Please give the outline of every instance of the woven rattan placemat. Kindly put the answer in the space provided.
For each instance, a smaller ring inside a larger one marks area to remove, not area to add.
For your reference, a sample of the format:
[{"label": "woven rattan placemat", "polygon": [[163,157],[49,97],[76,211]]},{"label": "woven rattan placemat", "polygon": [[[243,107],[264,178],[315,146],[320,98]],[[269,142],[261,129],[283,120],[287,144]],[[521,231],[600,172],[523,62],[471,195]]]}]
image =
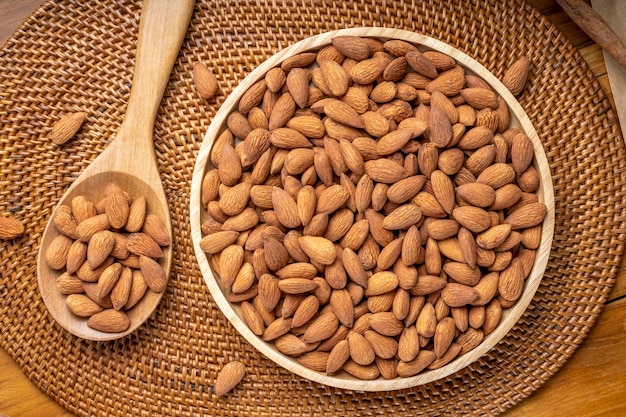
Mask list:
[{"label": "woven rattan placemat", "polygon": [[[49,1],[25,22],[0,53],[0,213],[11,212],[27,226],[25,237],[0,245],[0,345],[10,353],[34,383],[69,410],[80,415],[221,415],[225,416],[400,415],[496,415],[526,397],[556,372],[582,341],[599,314],[614,281],[622,252],[626,225],[626,152],[614,113],[598,82],[574,47],[539,13],[520,1],[506,1],[340,2],[313,1],[243,2],[199,1],[157,119],[155,146],[174,224],[174,261],[170,285],[156,313],[135,334],[115,342],[87,342],[74,337],[55,323],[47,312],[37,288],[35,260],[42,231],[64,189],[101,152],[121,123],[132,75],[140,2],[117,0],[91,1]],[[279,49],[318,32],[354,26],[383,26],[418,31],[454,45],[501,77],[505,68],[522,55],[532,56],[533,66],[528,89],[521,101],[540,135],[551,165],[556,193],[556,228],[552,253],[545,277],[531,305],[518,324],[488,355],[469,367],[441,381],[410,390],[375,393],[344,391],[313,384],[277,367],[239,337],[211,299],[195,261],[190,234],[188,202],[194,160],[204,133],[220,103],[244,76]],[[248,365],[245,380],[227,399],[217,400],[210,389],[221,364],[237,358]],[[222,94],[216,103],[199,99],[190,81],[191,66],[198,59],[212,65],[220,80]],[[59,148],[46,139],[54,121],[67,112],[79,109],[88,113],[87,122],[75,140]]]}]

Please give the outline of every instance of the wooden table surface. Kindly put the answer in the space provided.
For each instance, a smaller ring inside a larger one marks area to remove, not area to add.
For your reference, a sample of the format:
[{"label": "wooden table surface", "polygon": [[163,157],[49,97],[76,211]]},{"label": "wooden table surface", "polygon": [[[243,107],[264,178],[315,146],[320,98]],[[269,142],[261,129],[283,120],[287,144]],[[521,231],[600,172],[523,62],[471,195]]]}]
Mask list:
[{"label": "wooden table surface", "polygon": [[[626,416],[626,402],[623,397],[626,392],[626,262],[623,257],[617,280],[604,310],[589,335],[574,354],[558,372],[528,398],[505,413],[503,417],[536,416]],[[72,416],[31,382],[5,351],[0,348],[0,417],[4,414],[11,417]],[[531,4],[560,29],[579,50],[615,106],[601,48],[574,24],[554,0],[528,0]],[[29,14],[45,1],[42,0],[0,0],[0,47]]]}]

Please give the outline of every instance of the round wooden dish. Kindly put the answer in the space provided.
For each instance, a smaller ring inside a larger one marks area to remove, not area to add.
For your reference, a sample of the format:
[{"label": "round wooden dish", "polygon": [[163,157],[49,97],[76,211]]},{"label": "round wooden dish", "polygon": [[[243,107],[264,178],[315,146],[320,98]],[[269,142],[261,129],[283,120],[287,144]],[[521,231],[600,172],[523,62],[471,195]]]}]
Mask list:
[{"label": "round wooden dish", "polygon": [[[215,116],[204,138],[196,163],[193,175],[190,202],[190,207],[192,238],[198,262],[205,280],[214,299],[222,311],[241,335],[266,356],[281,366],[307,379],[338,388],[369,391],[382,391],[408,388],[428,383],[447,376],[476,361],[502,339],[518,320],[531,301],[539,285],[549,257],[554,227],[554,202],[553,189],[549,166],[539,138],[527,115],[517,101],[498,79],[481,65],[463,53],[442,42],[413,32],[384,28],[355,28],[329,32],[308,38],[278,52],[248,75],[230,95]],[[505,100],[509,107],[512,127],[520,127],[531,138],[535,155],[534,166],[540,174],[540,186],[537,192],[539,200],[546,204],[548,211],[543,223],[541,243],[537,250],[535,264],[526,282],[522,296],[512,308],[504,310],[500,324],[476,348],[438,369],[421,373],[413,377],[385,380],[381,378],[371,381],[358,380],[344,372],[331,376],[311,370],[299,364],[296,359],[282,354],[270,343],[265,342],[251,331],[242,319],[239,306],[228,303],[220,281],[216,278],[210,267],[207,254],[198,246],[202,238],[201,225],[208,215],[201,205],[201,182],[210,162],[209,155],[213,142],[225,127],[227,117],[237,106],[242,95],[253,84],[264,77],[266,72],[291,56],[306,51],[317,50],[331,43],[333,37],[349,35],[377,38],[381,40],[400,39],[415,44],[421,50],[436,50],[451,56],[470,73],[480,76]]]}]

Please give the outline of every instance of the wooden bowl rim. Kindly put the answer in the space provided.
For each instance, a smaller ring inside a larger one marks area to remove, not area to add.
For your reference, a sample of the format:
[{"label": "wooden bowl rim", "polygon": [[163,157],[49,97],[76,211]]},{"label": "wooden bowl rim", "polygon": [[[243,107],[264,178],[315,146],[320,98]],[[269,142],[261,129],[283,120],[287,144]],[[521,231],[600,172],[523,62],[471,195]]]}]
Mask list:
[{"label": "wooden bowl rim", "polygon": [[[278,52],[266,60],[242,80],[220,107],[205,135],[194,168],[190,198],[190,218],[192,238],[197,260],[204,279],[215,301],[223,313],[239,333],[260,352],[279,365],[300,376],[319,383],[338,388],[366,391],[383,391],[410,388],[429,383],[453,374],[479,359],[501,340],[517,322],[530,303],[539,285],[549,258],[554,230],[554,194],[550,170],[546,155],[534,126],[517,100],[497,78],[479,63],[464,53],[443,42],[421,34],[399,29],[362,27],[336,30],[309,37]],[[483,78],[507,103],[511,114],[533,143],[536,167],[540,176],[539,200],[547,205],[547,214],[542,226],[542,236],[540,245],[536,251],[535,265],[526,281],[523,294],[514,306],[504,311],[499,325],[474,349],[458,357],[439,369],[429,370],[412,377],[387,380],[380,378],[369,381],[358,380],[344,373],[330,376],[305,367],[292,358],[278,352],[274,346],[253,333],[235,311],[224,295],[210,267],[207,256],[199,246],[202,236],[200,228],[201,222],[201,185],[213,141],[223,126],[227,117],[236,107],[242,94],[253,84],[262,78],[268,70],[278,65],[287,58],[298,53],[318,49],[329,44],[334,37],[346,35],[403,40],[425,48],[442,52],[452,57],[460,64]]]}]

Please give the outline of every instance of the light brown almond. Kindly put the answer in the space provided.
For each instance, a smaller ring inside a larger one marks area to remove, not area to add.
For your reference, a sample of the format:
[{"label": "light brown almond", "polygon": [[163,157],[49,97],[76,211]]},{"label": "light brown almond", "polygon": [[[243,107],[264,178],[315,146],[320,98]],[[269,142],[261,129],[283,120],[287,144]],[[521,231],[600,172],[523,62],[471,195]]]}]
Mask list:
[{"label": "light brown almond", "polygon": [[334,346],[330,352],[328,359],[326,370],[326,374],[333,374],[340,370],[342,367],[350,357],[350,348],[348,340],[341,340]]},{"label": "light brown almond", "polygon": [[396,319],[392,312],[377,312],[379,313],[372,314],[369,319],[369,324],[372,329],[385,336],[397,336],[403,331],[404,327],[404,323],[400,320]]},{"label": "light brown almond", "polygon": [[45,253],[45,258],[47,263],[50,268],[57,270],[64,268],[66,266],[70,249],[73,243],[73,240],[64,235],[59,235],[51,241]]},{"label": "light brown almond", "polygon": [[545,204],[541,202],[537,202],[533,203],[527,204],[517,209],[504,220],[504,223],[509,224],[513,230],[529,228],[539,225],[544,219],[547,213],[547,208]]},{"label": "light brown almond", "polygon": [[484,249],[493,249],[497,247],[503,243],[509,235],[512,229],[510,224],[503,224],[499,225],[493,226],[476,236],[476,242],[478,246]]},{"label": "light brown almond", "polygon": [[479,233],[488,229],[492,223],[488,212],[478,207],[468,206],[464,206],[455,208],[452,213],[452,217],[465,228],[475,233]]},{"label": "light brown almond", "polygon": [[505,72],[502,81],[505,86],[510,90],[513,95],[517,96],[524,90],[530,71],[530,58],[526,57],[522,57],[513,63]]},{"label": "light brown almond", "polygon": [[78,278],[77,276],[72,273],[64,272],[58,277],[56,281],[57,289],[63,294],[69,295],[70,294],[80,294],[84,291],[83,288],[83,281]]},{"label": "light brown almond", "polygon": [[103,332],[114,333],[122,332],[128,329],[130,325],[130,318],[123,312],[112,309],[108,309],[95,314],[88,319],[87,325],[92,328]]},{"label": "light brown almond", "polygon": [[289,228],[293,228],[299,226],[301,223],[298,213],[297,204],[289,194],[284,190],[278,187],[272,187],[272,203],[277,217],[281,224]]},{"label": "light brown almond", "polygon": [[388,230],[396,230],[407,229],[418,222],[422,217],[422,213],[419,206],[412,204],[405,204],[397,208],[383,219],[383,227]]},{"label": "light brown almond", "polygon": [[153,291],[159,293],[166,290],[168,278],[162,266],[152,258],[145,256],[139,256],[139,265],[141,273],[148,287]]},{"label": "light brown almond", "polygon": [[302,341],[306,343],[314,343],[328,338],[336,332],[339,325],[339,322],[334,313],[330,312],[321,315],[312,322],[308,327],[302,337]]},{"label": "light brown almond", "polygon": [[477,300],[480,295],[476,289],[470,286],[457,283],[448,283],[441,293],[441,297],[448,306],[453,307],[461,307],[472,303]]},{"label": "light brown almond", "polygon": [[[111,253],[115,245],[116,240],[112,232],[106,230],[95,233],[90,240],[87,249],[87,258],[91,269],[95,269],[102,264]],[[71,268],[75,271],[78,269]]]},{"label": "light brown almond", "polygon": [[399,362],[397,367],[398,375],[402,377],[410,377],[416,375],[420,372],[426,368],[436,359],[436,355],[433,351],[425,350],[421,350],[418,354],[416,358],[411,361],[407,362]]},{"label": "light brown almond", "polygon": [[218,374],[214,384],[214,392],[218,398],[225,395],[237,386],[241,381],[245,375],[245,367],[243,363],[236,361],[232,361],[225,365]]},{"label": "light brown almond", "polygon": [[95,314],[101,312],[103,308],[86,296],[82,294],[71,294],[66,297],[65,301],[71,312],[75,315],[81,317],[90,317]]},{"label": "light brown almond", "polygon": [[333,263],[336,257],[336,252],[334,244],[326,238],[314,236],[303,236],[298,239],[298,242],[301,248],[311,259],[324,265],[329,265]]},{"label": "light brown almond", "polygon": [[54,123],[49,137],[52,142],[58,145],[61,145],[67,142],[74,137],[83,124],[86,114],[83,112],[77,112],[73,113],[69,113]]},{"label": "light brown almond", "polygon": [[455,334],[456,327],[454,321],[451,317],[446,317],[440,321],[437,325],[433,339],[434,347],[434,352],[438,359],[442,357],[448,349],[453,341]]},{"label": "light brown almond", "polygon": [[132,270],[128,267],[123,267],[117,282],[111,291],[110,297],[114,310],[121,310],[128,302],[132,287],[133,283],[133,274]]},{"label": "light brown almond", "polygon": [[[160,258],[163,256],[163,252],[157,243],[150,236],[145,233],[133,233],[127,236],[127,246],[130,252],[137,255],[142,256],[146,256],[152,258]],[[91,240],[90,245],[91,247]]]},{"label": "light brown almond", "polygon": [[192,76],[194,85],[199,95],[203,98],[209,100],[215,97],[218,87],[218,82],[214,73],[204,64],[200,62],[196,62],[193,67]]},{"label": "light brown almond", "polygon": [[364,336],[358,333],[354,332],[350,332],[347,337],[348,342],[350,351],[351,360],[360,365],[368,365],[374,362],[376,356],[374,350],[369,342],[365,338]]}]

